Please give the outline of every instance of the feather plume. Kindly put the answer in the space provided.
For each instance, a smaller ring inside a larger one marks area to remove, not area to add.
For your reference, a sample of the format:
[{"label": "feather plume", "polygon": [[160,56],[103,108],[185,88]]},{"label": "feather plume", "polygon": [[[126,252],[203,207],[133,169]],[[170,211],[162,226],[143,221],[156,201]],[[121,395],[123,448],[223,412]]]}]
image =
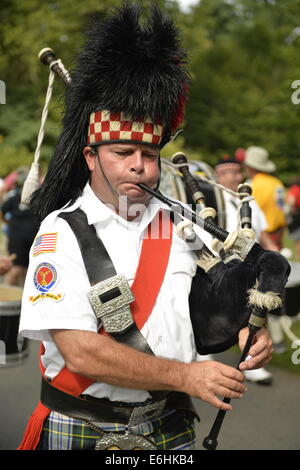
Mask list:
[{"label": "feather plume", "polygon": [[89,178],[89,172],[82,153],[87,140],[89,118],[91,113],[99,109],[125,113],[132,120],[149,118],[154,122],[164,125],[164,133],[161,146],[166,144],[183,119],[189,76],[185,67],[186,53],[181,47],[179,33],[171,19],[161,13],[156,6],[152,8],[151,15],[145,25],[140,24],[140,6],[126,2],[122,8],[117,10],[103,21],[95,23],[87,34],[87,41],[78,58],[77,64],[71,75],[71,83],[66,92],[66,104],[62,132],[43,184],[34,194],[31,200],[31,205],[41,220],[50,212],[74,201],[81,193]]}]

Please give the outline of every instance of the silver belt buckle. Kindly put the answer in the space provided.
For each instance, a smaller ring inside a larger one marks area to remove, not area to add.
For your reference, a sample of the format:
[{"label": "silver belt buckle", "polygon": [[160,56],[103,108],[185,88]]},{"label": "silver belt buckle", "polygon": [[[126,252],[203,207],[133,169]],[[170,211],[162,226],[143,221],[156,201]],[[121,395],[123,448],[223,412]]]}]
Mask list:
[{"label": "silver belt buckle", "polygon": [[144,420],[154,420],[160,417],[164,408],[166,404],[167,399],[165,398],[157,402],[152,403],[145,405],[138,406],[134,408],[131,414],[128,426],[133,426],[141,424]]},{"label": "silver belt buckle", "polygon": [[118,274],[91,287],[87,294],[90,302],[97,317],[102,323],[104,328],[107,333],[121,333],[127,330],[134,322],[129,304],[135,299],[131,291],[127,280],[123,274]]},{"label": "silver belt buckle", "polygon": [[[95,450],[157,450],[157,448],[151,440],[142,435],[138,435],[126,430],[125,432],[115,433],[114,432],[108,433],[103,437],[96,441]],[[133,409],[130,419],[128,423],[128,427],[136,426],[147,420],[154,420],[160,417],[168,399],[165,398],[161,400],[161,401],[145,405],[138,406]]]},{"label": "silver belt buckle", "polygon": [[141,435],[136,435],[127,431],[128,432],[122,433],[108,433],[107,435],[96,441],[95,450],[157,450],[157,447],[147,438]]}]

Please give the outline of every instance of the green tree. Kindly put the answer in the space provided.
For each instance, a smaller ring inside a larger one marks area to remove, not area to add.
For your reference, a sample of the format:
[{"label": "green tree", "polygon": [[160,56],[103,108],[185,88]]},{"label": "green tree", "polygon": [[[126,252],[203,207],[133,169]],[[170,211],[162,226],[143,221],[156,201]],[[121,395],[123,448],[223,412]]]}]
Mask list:
[{"label": "green tree", "polygon": [[190,47],[191,60],[192,82],[186,120],[186,146],[199,150],[212,165],[224,153],[233,153],[237,147],[252,145],[261,145],[267,148],[275,161],[282,176],[287,178],[289,174],[300,170],[300,161],[295,157],[299,154],[300,144],[297,135],[300,108],[291,103],[291,83],[300,76],[299,46],[300,40],[297,36],[293,41],[288,39],[296,27],[300,24],[300,1],[288,0],[279,1],[247,0],[238,0],[231,2],[220,0],[203,0],[194,8],[193,13],[185,18],[185,30],[186,44]]}]

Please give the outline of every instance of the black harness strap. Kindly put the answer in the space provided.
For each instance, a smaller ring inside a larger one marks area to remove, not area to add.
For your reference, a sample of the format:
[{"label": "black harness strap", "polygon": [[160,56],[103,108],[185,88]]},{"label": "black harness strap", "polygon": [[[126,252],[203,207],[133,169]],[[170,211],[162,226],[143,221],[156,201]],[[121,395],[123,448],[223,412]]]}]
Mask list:
[{"label": "black harness strap", "polygon": [[75,235],[80,248],[83,260],[90,283],[92,285],[105,280],[116,275],[115,268],[103,243],[97,235],[94,226],[88,224],[86,214],[81,209],[77,209],[72,212],[63,212],[59,214],[59,217],[65,220],[69,225]]}]

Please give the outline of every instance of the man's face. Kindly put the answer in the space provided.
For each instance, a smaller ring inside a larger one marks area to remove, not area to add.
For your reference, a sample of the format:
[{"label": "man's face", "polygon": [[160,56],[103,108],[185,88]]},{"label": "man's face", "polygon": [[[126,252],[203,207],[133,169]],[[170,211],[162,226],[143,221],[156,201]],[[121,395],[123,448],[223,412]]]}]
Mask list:
[{"label": "man's face", "polygon": [[242,182],[243,178],[242,172],[239,168],[233,169],[226,169],[224,168],[218,175],[218,180],[220,184],[233,191],[237,191],[237,189],[238,185]]},{"label": "man's face", "polygon": [[159,150],[148,145],[136,144],[128,144],[115,143],[111,144],[104,144],[95,149],[97,155],[92,155],[88,146],[84,150],[84,154],[89,168],[91,172],[91,179],[90,183],[93,190],[99,199],[106,203],[113,204],[115,208],[118,208],[119,202],[119,196],[126,196],[129,204],[138,203],[148,204],[150,196],[138,187],[136,183],[143,183],[151,188],[155,187],[159,178]]}]

